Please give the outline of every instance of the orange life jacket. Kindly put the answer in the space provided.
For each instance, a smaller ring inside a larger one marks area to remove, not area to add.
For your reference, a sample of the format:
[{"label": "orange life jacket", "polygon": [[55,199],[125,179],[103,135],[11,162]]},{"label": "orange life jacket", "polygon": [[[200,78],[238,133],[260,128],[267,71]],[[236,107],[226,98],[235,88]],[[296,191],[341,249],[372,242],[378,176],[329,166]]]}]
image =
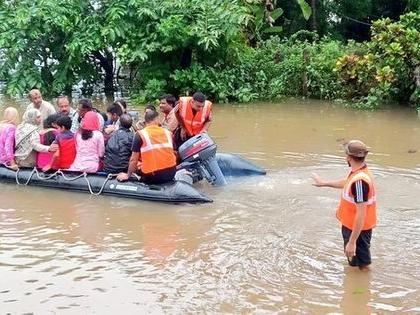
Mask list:
[{"label": "orange life jacket", "polygon": [[141,157],[141,165],[140,169],[143,174],[149,174],[164,169],[176,166],[176,158],[173,147],[172,134],[167,130],[161,127],[152,125],[154,126],[148,126],[138,132],[142,140],[142,145],[140,149]]},{"label": "orange life jacket", "polygon": [[376,225],[377,218],[376,217],[376,191],[372,175],[366,166],[354,172],[349,174],[343,189],[339,206],[336,215],[339,221],[346,227],[351,230],[353,230],[353,226],[356,213],[356,204],[351,189],[352,184],[359,180],[365,181],[369,186],[369,190],[368,199],[366,202],[367,205],[365,221],[362,230],[368,230],[372,228]]},{"label": "orange life jacket", "polygon": [[190,136],[194,136],[201,133],[204,125],[206,121],[209,117],[211,112],[212,104],[210,101],[206,100],[203,108],[200,112],[199,110],[194,116],[192,107],[193,97],[180,97],[179,102],[179,109],[178,113],[183,122],[181,123],[185,128]]}]

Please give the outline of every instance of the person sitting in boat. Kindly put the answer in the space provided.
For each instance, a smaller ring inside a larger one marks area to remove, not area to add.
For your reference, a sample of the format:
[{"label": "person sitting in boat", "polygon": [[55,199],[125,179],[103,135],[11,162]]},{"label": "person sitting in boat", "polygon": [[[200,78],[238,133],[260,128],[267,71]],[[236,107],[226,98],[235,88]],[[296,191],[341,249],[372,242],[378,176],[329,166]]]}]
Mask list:
[{"label": "person sitting in boat", "polygon": [[74,118],[72,117],[77,114],[77,112],[71,105],[70,98],[65,95],[61,95],[57,97],[57,101],[56,102],[58,110],[58,113],[64,116],[69,116],[70,118]]},{"label": "person sitting in boat", "polygon": [[174,134],[179,145],[194,136],[208,131],[212,120],[212,103],[206,99],[205,95],[200,92],[195,92],[192,97],[180,97],[178,104],[174,109],[175,115],[179,124],[179,131]]},{"label": "person sitting in boat", "polygon": [[146,127],[136,133],[133,143],[131,156],[127,173],[121,173],[116,177],[120,181],[128,180],[131,176],[139,167],[142,181],[149,184],[159,184],[172,181],[176,172],[176,156],[174,150],[172,135],[170,131],[159,126],[159,113],[155,111],[147,111],[145,117]]},{"label": "person sitting in boat", "polygon": [[105,151],[103,134],[100,131],[100,126],[97,112],[89,111],[84,114],[80,130],[75,134],[76,150],[76,156],[69,170],[90,173],[96,173],[100,168],[100,160],[103,156]]},{"label": "person sitting in boat", "polygon": [[[144,111],[144,115],[149,112],[156,112],[156,110],[155,106],[151,104],[147,104],[145,107]],[[137,130],[141,130],[146,127],[146,123],[144,119],[143,120],[139,120],[136,124],[135,129]]]},{"label": "person sitting in boat", "polygon": [[15,135],[15,161],[19,167],[33,167],[36,165],[37,157],[37,152],[53,152],[56,150],[56,146],[47,146],[40,143],[40,139],[38,131],[42,120],[41,112],[37,109],[33,108],[26,111],[23,117],[23,122],[19,125],[17,127]]},{"label": "person sitting in boat", "polygon": [[75,139],[74,135],[70,130],[72,121],[70,117],[66,116],[62,116],[57,119],[57,129],[59,133],[56,135],[54,143],[58,144],[58,150],[54,154],[51,162],[42,169],[45,172],[50,170],[67,169],[71,166],[74,161],[76,154],[76,150]]},{"label": "person sitting in boat", "polygon": [[124,114],[119,118],[120,124],[119,129],[113,132],[111,136],[107,142],[105,149],[104,162],[104,167],[103,171],[112,174],[116,174],[128,171],[128,166],[131,154],[131,150],[134,136],[134,134],[130,129],[132,126],[132,117],[128,114]]},{"label": "person sitting in boat", "polygon": [[40,90],[36,89],[32,89],[29,93],[29,95],[28,96],[31,102],[27,107],[26,111],[30,110],[31,109],[37,109],[40,111],[41,115],[41,122],[40,124],[42,128],[43,119],[44,120],[49,116],[56,113],[54,106],[50,103],[44,100],[40,91]]},{"label": "person sitting in boat", "polygon": [[119,128],[120,122],[119,120],[121,115],[124,113],[122,105],[116,102],[114,102],[114,103],[107,107],[107,118],[106,126],[104,129],[104,134],[109,135],[115,131]]},{"label": "person sitting in boat", "polygon": [[174,106],[175,108],[176,103],[176,99],[173,95],[169,94],[164,95],[160,97],[160,102],[159,107],[164,116],[163,120],[161,122],[161,126],[168,129],[169,131],[174,132],[178,126],[178,121],[175,115]]},{"label": "person sitting in boat", "polygon": [[118,99],[113,103],[120,105],[122,109],[123,113],[124,114],[128,113],[127,110],[127,102],[123,99]]},{"label": "person sitting in boat", "polygon": [[[43,130],[39,131],[40,143],[44,145],[49,146],[55,141],[56,136],[58,132],[56,123],[58,118],[62,115],[58,114],[54,114],[49,116],[44,120],[43,125]],[[37,154],[37,168],[43,168],[51,163],[54,153],[50,152],[41,152]]]},{"label": "person sitting in boat", "polygon": [[19,115],[17,110],[13,107],[9,107],[4,110],[3,119],[0,123],[0,163],[13,169],[18,169],[14,158],[15,136],[16,126],[18,123]]},{"label": "person sitting in boat", "polygon": [[104,126],[104,118],[99,111],[94,108],[93,107],[92,102],[88,99],[81,99],[78,104],[78,112],[73,116],[72,121],[72,125],[71,132],[76,133],[79,129],[84,116],[87,112],[93,111],[97,115],[99,123],[99,130],[102,131]]}]

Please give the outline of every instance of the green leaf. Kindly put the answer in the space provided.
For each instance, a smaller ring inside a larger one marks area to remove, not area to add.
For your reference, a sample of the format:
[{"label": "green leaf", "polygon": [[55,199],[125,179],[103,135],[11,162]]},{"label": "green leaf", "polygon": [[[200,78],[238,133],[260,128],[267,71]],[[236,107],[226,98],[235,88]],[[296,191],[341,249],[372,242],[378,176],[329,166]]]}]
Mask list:
[{"label": "green leaf", "polygon": [[264,30],[263,32],[266,33],[281,33],[283,30],[282,26],[272,26],[274,27],[269,27]]},{"label": "green leaf", "polygon": [[273,19],[273,20],[277,20],[282,14],[283,16],[283,10],[282,8],[279,8],[275,9],[275,10],[270,13],[272,14],[270,14]]},{"label": "green leaf", "polygon": [[302,11],[303,15],[306,21],[307,20],[308,20],[312,13],[312,10],[308,3],[304,0],[296,0],[300,7]]}]

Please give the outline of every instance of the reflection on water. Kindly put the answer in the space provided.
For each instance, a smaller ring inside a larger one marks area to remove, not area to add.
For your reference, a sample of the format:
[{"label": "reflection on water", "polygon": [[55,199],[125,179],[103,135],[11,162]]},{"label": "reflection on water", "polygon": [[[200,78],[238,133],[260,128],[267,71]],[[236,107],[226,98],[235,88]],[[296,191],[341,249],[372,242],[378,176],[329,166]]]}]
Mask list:
[{"label": "reflection on water", "polygon": [[[216,201],[211,205],[169,205],[108,197],[92,197],[85,194],[0,184],[0,313],[114,314],[123,310],[125,314],[154,313],[229,313],[383,314],[392,312],[412,314],[420,312],[420,274],[417,269],[420,258],[420,209],[417,198],[419,189],[418,153],[407,153],[407,149],[417,149],[420,137],[417,117],[410,111],[399,110],[374,113],[359,113],[313,102],[304,106],[293,104],[217,107],[212,132],[223,151],[240,152],[269,169],[269,174],[263,177],[233,180],[227,188],[214,188],[202,183],[199,187]],[[311,186],[310,174],[314,171],[327,178],[340,178],[348,171],[342,156],[340,142],[354,136],[364,139],[373,149],[369,161],[377,179],[379,203],[379,223],[373,234],[372,245],[373,264],[372,272],[364,273],[346,266],[339,226],[334,217],[339,192],[331,189],[317,189]]]}]

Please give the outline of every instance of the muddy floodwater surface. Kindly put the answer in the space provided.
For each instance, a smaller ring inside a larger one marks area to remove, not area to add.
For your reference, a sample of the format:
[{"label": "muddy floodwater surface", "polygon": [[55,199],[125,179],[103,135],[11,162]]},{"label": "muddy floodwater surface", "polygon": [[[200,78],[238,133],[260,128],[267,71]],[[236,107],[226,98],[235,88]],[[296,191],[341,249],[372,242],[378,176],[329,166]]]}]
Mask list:
[{"label": "muddy floodwater surface", "polygon": [[[369,112],[360,112],[329,103],[314,101],[289,100],[275,104],[214,105],[214,123],[210,131],[221,152],[239,153],[268,170],[267,176],[229,180],[228,187],[216,188],[200,182],[198,188],[214,199],[214,203],[201,205],[156,203],[48,189],[0,183],[0,314],[133,314],[158,313],[183,314],[187,313],[384,314],[394,312],[400,314],[420,314],[420,120],[414,110],[398,108]],[[338,179],[346,176],[348,169],[340,143],[353,138],[362,139],[371,147],[368,163],[376,178],[378,199],[378,226],[374,229],[372,243],[372,271],[363,273],[346,266],[340,228],[334,216],[340,192],[333,189],[312,187],[311,173],[315,172],[325,178]],[[0,97],[0,108],[14,103]]]}]

